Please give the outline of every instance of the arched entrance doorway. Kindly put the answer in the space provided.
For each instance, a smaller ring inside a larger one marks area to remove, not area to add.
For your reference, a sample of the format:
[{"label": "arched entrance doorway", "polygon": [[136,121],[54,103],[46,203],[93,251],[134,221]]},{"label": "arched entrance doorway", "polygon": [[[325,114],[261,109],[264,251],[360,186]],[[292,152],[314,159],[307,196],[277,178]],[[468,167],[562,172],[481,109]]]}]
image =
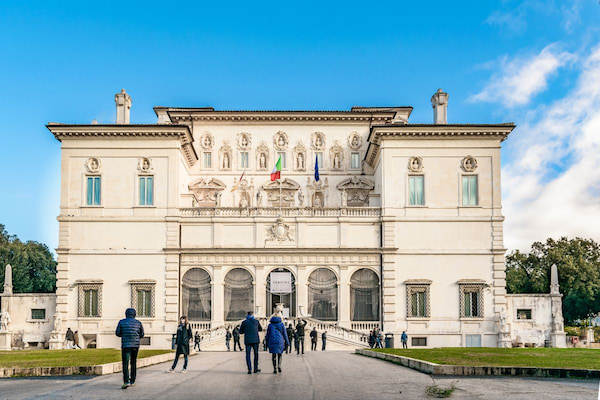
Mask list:
[{"label": "arched entrance doorway", "polygon": [[308,281],[308,302],[309,312],[313,318],[326,321],[336,321],[338,318],[338,291],[337,278],[334,272],[327,268],[318,268],[310,274]]},{"label": "arched entrance doorway", "polygon": [[246,270],[242,268],[234,268],[228,272],[224,279],[225,283],[224,288],[224,304],[225,308],[224,313],[225,321],[237,321],[245,318],[249,310],[254,312],[254,288],[252,275]]},{"label": "arched entrance doorway", "polygon": [[358,270],[352,275],[351,282],[351,310],[350,312],[352,321],[379,321],[379,301],[380,295],[379,278],[375,272],[369,269],[364,268]]},{"label": "arched entrance doorway", "polygon": [[267,316],[274,311],[276,305],[279,303],[283,304],[284,310],[284,317],[296,317],[296,283],[294,274],[289,270],[285,268],[277,268],[269,273],[266,284]]},{"label": "arched entrance doorway", "polygon": [[182,278],[182,314],[187,316],[189,320],[194,322],[205,321],[211,321],[211,309],[212,293],[211,278],[209,274],[206,270],[199,268],[192,268],[185,273]]}]

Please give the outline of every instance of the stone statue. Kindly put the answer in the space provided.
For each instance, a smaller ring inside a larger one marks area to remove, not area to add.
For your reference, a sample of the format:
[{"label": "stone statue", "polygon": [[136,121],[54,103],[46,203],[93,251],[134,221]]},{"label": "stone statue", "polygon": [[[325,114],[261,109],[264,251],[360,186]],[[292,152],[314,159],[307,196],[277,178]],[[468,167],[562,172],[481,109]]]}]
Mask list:
[{"label": "stone statue", "polygon": [[266,168],[266,158],[265,153],[261,153],[259,159],[259,164],[261,169],[264,168]]},{"label": "stone statue", "polygon": [[357,148],[359,145],[359,140],[358,136],[354,135],[352,139],[351,144],[353,148]]},{"label": "stone statue", "polygon": [[223,169],[229,169],[230,167],[230,162],[228,153],[225,153],[223,156]]},{"label": "stone statue", "polygon": [[341,205],[342,207],[346,207],[347,205],[347,199],[348,201],[346,190],[342,190],[341,193]]},{"label": "stone statue", "polygon": [[59,332],[61,331],[62,325],[62,320],[59,313],[57,311],[54,315],[54,331]]},{"label": "stone statue", "polygon": [[321,207],[321,203],[320,196],[316,195],[314,196],[313,207],[315,208],[319,208]]},{"label": "stone statue", "polygon": [[4,311],[1,313],[0,320],[0,330],[3,331],[8,331],[8,327],[11,321],[10,315],[8,311]]},{"label": "stone statue", "polygon": [[300,189],[298,192],[298,205],[299,207],[303,207],[304,205],[304,195],[302,190]]},{"label": "stone statue", "polygon": [[297,169],[302,170],[305,168],[304,163],[304,158],[303,153],[298,153],[297,156]]},{"label": "stone statue", "polygon": [[340,160],[339,153],[335,153],[334,160],[334,169],[339,169],[341,168],[341,164]]},{"label": "stone statue", "polygon": [[278,145],[281,149],[282,148],[285,146],[285,139],[283,135],[279,135],[278,140]]},{"label": "stone statue", "polygon": [[217,191],[215,200],[215,206],[217,207],[221,207],[221,199],[222,193]]}]

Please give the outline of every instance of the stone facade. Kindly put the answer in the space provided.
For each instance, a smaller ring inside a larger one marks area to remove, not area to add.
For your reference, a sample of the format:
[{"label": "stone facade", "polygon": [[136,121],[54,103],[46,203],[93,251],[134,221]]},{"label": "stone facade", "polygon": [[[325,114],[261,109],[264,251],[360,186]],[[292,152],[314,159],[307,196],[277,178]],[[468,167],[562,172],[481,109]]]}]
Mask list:
[{"label": "stone facade", "polygon": [[[502,346],[502,312],[506,307],[500,175],[500,147],[515,125],[451,125],[446,123],[447,94],[440,91],[432,98],[437,124],[409,124],[412,107],[354,107],[349,111],[218,111],[211,108],[155,108],[158,124],[129,125],[130,98],[124,91],[116,97],[119,125],[74,125],[51,123],[47,127],[62,144],[61,197],[56,308],[64,328],[78,329],[86,342],[94,341],[98,347],[118,347],[114,328],[128,306],[141,307],[150,347],[168,348],[179,315],[189,313],[196,329],[218,327],[239,317],[238,308],[252,307],[259,316],[269,315],[276,302],[282,302],[291,316],[320,316],[345,328],[366,331],[375,327],[398,334],[406,330],[416,346]],[[292,292],[273,296],[269,287],[273,271],[291,272]],[[282,160],[281,180],[271,182],[269,173],[278,159]],[[318,159],[320,180],[316,181],[314,171]]]}]

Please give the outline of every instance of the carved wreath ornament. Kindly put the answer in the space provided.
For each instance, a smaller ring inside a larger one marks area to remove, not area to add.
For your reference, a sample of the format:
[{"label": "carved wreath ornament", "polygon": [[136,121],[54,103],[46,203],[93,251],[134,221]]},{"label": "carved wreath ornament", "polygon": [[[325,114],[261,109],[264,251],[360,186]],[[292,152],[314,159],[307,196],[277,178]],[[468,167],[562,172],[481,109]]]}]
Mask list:
[{"label": "carved wreath ornament", "polygon": [[270,227],[270,236],[269,240],[276,240],[280,242],[287,241],[293,241],[290,230],[290,226],[284,223],[281,217],[277,219],[275,224]]}]

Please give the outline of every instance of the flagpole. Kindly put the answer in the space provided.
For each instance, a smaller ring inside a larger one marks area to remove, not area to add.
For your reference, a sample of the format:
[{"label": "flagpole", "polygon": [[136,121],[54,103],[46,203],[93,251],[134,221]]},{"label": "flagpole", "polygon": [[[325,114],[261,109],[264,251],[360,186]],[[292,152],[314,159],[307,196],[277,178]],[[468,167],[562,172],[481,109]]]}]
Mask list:
[{"label": "flagpole", "polygon": [[282,200],[283,202],[282,195],[282,181],[280,177],[279,181],[280,191],[280,202],[279,213],[279,217],[283,216],[282,215]]}]

